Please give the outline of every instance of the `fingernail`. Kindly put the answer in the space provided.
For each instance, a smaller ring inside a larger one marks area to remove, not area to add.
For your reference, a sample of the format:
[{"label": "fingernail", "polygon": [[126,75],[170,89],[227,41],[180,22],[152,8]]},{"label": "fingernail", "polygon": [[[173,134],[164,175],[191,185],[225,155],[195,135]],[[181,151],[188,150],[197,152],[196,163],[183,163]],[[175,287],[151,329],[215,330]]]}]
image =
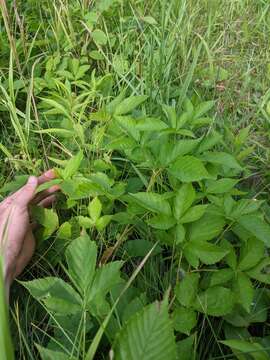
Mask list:
[{"label": "fingernail", "polygon": [[52,169],[49,170],[45,172],[45,176],[49,178],[54,178],[55,176],[54,170]]},{"label": "fingernail", "polygon": [[28,184],[31,185],[36,185],[37,183],[37,178],[34,176],[30,176],[28,180]]}]

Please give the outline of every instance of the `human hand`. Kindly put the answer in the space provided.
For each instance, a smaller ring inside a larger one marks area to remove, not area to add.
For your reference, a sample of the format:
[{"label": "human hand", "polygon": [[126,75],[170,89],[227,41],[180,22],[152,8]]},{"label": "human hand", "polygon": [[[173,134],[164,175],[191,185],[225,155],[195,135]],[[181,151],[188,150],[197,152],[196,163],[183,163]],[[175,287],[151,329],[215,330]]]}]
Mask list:
[{"label": "human hand", "polygon": [[32,230],[32,226],[30,222],[29,212],[28,208],[30,204],[46,207],[50,206],[55,200],[55,193],[60,188],[56,185],[38,194],[35,193],[38,186],[39,185],[55,178],[54,170],[50,170],[39,177],[30,176],[26,185],[16,192],[5,199],[0,204],[0,254],[2,254],[4,263],[4,274],[7,291],[11,283],[23,270],[30,260],[35,250],[35,241]]}]

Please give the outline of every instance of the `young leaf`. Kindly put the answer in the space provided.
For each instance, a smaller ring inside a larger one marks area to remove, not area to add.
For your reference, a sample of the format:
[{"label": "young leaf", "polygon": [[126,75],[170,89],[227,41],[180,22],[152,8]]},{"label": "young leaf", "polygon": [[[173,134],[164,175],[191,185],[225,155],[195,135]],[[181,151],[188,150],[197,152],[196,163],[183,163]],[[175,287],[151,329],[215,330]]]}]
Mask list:
[{"label": "young leaf", "polygon": [[112,218],[112,215],[105,215],[101,217],[97,220],[95,225],[97,230],[99,231],[103,231],[105,228],[110,222]]},{"label": "young leaf", "polygon": [[168,315],[168,309],[167,304],[158,304],[154,303],[149,305],[130,319],[119,334],[118,337],[115,348],[115,355],[117,360],[153,360],[151,359],[160,360],[167,359],[176,360],[176,348],[172,325]]},{"label": "young leaf", "polygon": [[266,244],[267,247],[270,247],[270,225],[263,220],[257,216],[253,215],[243,215],[238,221],[239,224],[259,240]]},{"label": "young leaf", "polygon": [[95,224],[100,217],[102,209],[102,205],[98,197],[95,197],[90,203],[88,207],[88,211],[89,215],[94,222]]},{"label": "young leaf", "polygon": [[73,156],[67,163],[66,167],[65,168],[61,173],[64,180],[71,178],[78,170],[83,159],[83,153],[81,150],[77,155]]},{"label": "young leaf", "polygon": [[213,316],[223,316],[230,313],[232,311],[234,304],[234,297],[232,291],[226,288],[220,286],[216,286],[207,289],[207,290],[199,294],[195,300],[194,305],[195,309],[203,313]]},{"label": "young leaf", "polygon": [[196,313],[194,310],[185,308],[183,307],[178,307],[174,310],[173,315],[173,317],[174,329],[179,332],[184,334],[189,335],[191,331],[195,326],[197,322],[197,318]]},{"label": "young leaf", "polygon": [[188,223],[193,222],[201,218],[204,214],[208,206],[209,205],[198,205],[191,207],[184,215],[184,216],[180,218],[180,222],[183,223]]},{"label": "young leaf", "polygon": [[182,305],[188,307],[192,306],[192,304],[196,296],[198,289],[199,280],[200,276],[199,273],[187,273],[183,279],[176,285],[175,290],[175,294],[177,299],[180,303]]},{"label": "young leaf", "polygon": [[43,226],[42,233],[42,238],[45,239],[49,238],[58,227],[59,226],[59,222],[57,214],[51,209],[47,209],[42,207],[37,206],[33,206],[31,211],[32,217],[37,223]]},{"label": "young leaf", "polygon": [[156,193],[146,192],[138,192],[140,193],[132,194],[130,192],[130,195],[139,205],[152,212],[169,216],[171,215],[171,208],[169,202],[162,197],[162,195]]},{"label": "young leaf", "polygon": [[182,156],[178,158],[175,162],[170,165],[168,170],[170,174],[174,176],[177,179],[183,182],[189,182],[198,181],[209,178],[210,176],[207,171],[203,164],[199,159],[192,156],[186,155],[187,156]]},{"label": "young leaf", "polygon": [[250,308],[253,300],[254,295],[254,291],[252,285],[252,283],[249,278],[245,273],[238,272],[236,280],[234,284],[234,290],[236,295],[236,299],[238,303],[242,305],[247,312],[250,312]]},{"label": "young leaf", "polygon": [[195,192],[193,187],[191,183],[187,184],[184,184],[176,193],[174,200],[173,208],[174,216],[176,220],[179,220],[184,213],[190,208],[195,199]]},{"label": "young leaf", "polygon": [[53,277],[45,277],[47,278],[38,279],[26,282],[20,282],[30,293],[36,300],[40,301],[51,311],[58,314],[73,314],[81,311],[81,300],[78,294],[71,286],[59,278]]},{"label": "young leaf", "polygon": [[145,96],[141,95],[143,96],[132,96],[125,99],[119,104],[116,107],[114,113],[114,115],[124,115],[129,113],[134,109],[144,102],[145,102],[148,97],[149,96]]},{"label": "young leaf", "polygon": [[76,285],[80,290],[80,292],[84,297],[91,285],[95,271],[97,254],[97,247],[95,242],[91,241],[87,235],[80,237],[73,241],[68,247],[65,253],[68,265],[68,273],[71,278]]}]

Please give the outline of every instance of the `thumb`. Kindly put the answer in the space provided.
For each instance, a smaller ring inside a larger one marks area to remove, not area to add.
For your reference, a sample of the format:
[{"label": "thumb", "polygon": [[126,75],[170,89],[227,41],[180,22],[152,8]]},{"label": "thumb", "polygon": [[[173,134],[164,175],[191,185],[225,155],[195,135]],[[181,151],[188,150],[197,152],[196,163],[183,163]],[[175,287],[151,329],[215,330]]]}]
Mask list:
[{"label": "thumb", "polygon": [[16,203],[22,206],[27,206],[31,201],[34,198],[36,189],[38,185],[38,179],[34,176],[30,176],[28,180],[26,185],[24,186],[17,192],[16,197]]}]

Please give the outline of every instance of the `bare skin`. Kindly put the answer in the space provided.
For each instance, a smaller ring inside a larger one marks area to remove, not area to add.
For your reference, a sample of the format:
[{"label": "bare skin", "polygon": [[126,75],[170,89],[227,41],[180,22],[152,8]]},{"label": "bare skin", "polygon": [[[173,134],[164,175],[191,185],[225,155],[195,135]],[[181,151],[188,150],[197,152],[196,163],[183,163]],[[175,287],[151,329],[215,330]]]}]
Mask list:
[{"label": "bare skin", "polygon": [[3,256],[4,260],[4,274],[7,293],[12,282],[23,270],[30,260],[35,250],[35,241],[33,233],[33,226],[30,222],[29,209],[29,205],[33,204],[44,207],[50,207],[55,200],[55,192],[59,190],[59,186],[53,186],[47,190],[43,191],[42,193],[36,194],[36,190],[39,185],[51,180],[55,178],[54,170],[50,170],[38,177],[30,176],[26,185],[16,192],[5,199],[0,204],[0,252]]}]

